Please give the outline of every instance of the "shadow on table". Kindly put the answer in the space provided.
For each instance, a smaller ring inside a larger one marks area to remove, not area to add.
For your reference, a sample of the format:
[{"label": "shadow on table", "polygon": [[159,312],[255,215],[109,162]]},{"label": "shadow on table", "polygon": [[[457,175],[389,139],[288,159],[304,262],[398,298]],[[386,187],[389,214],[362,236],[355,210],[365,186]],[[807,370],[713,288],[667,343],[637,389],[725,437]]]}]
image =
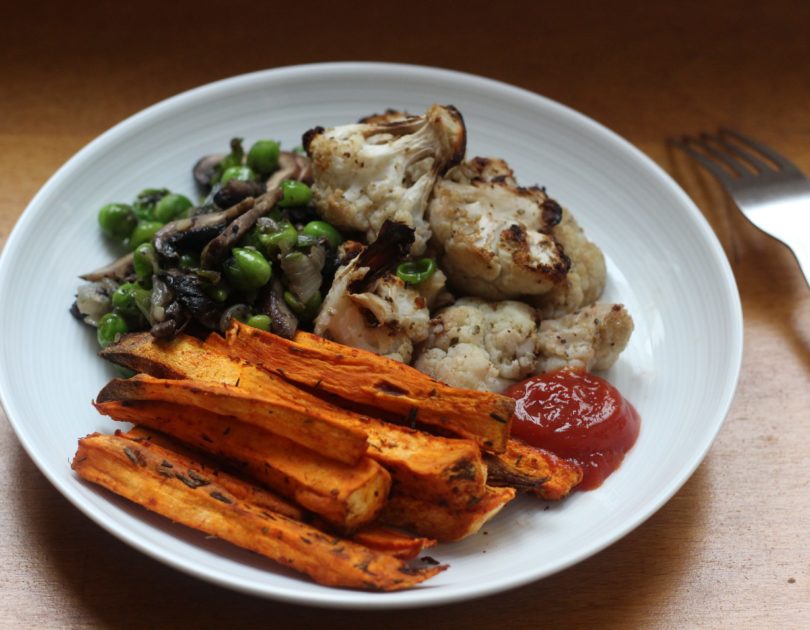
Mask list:
[{"label": "shadow on table", "polygon": [[384,617],[384,628],[416,628],[429,621],[430,627],[455,628],[488,627],[533,628],[542,625],[619,627],[629,615],[638,622],[640,616],[652,622],[679,589],[686,588],[694,572],[692,560],[699,555],[711,492],[703,465],[681,491],[645,524],[601,553],[566,571],[521,588],[475,601],[434,608],[381,612],[360,612],[313,609],[278,603],[236,593],[179,573],[151,559],[114,538],[73,508],[42,476],[21,448],[17,450],[15,478],[27,480],[11,506],[27,535],[20,543],[39,573],[35,578],[43,600],[58,603],[60,609],[42,614],[55,622],[75,621],[118,628],[137,627],[187,627],[192,628],[267,627],[380,629]]},{"label": "shadow on table", "polygon": [[692,160],[673,147],[668,147],[667,158],[669,169],[673,176],[700,208],[715,232],[732,266],[739,290],[746,320],[777,331],[792,346],[797,356],[801,357],[806,370],[810,375],[810,313],[808,309],[810,292],[792,252],[783,244],[760,231],[745,219],[731,198],[717,182]]}]

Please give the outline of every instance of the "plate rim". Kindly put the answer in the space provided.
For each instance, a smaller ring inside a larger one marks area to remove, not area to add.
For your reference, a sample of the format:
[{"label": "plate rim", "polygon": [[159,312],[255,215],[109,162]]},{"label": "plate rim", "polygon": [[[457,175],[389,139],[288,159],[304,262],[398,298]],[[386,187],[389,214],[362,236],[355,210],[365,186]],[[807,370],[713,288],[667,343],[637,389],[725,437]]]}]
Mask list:
[{"label": "plate rim", "polygon": [[162,563],[188,574],[241,592],[296,604],[319,607],[357,609],[394,609],[448,604],[486,596],[516,588],[552,575],[593,556],[634,530],[659,510],[688,481],[705,458],[727,418],[740,378],[743,347],[743,321],[740,297],[730,264],[716,235],[703,214],[685,192],[663,168],[630,142],[592,118],[550,98],[504,82],[474,74],[436,67],[396,63],[351,61],[304,64],[278,67],[237,75],[201,85],[164,99],[137,112],[115,124],[86,144],[53,173],[26,206],[10,233],[0,255],[0,288],[7,284],[24,227],[34,217],[31,210],[91,154],[131,128],[178,106],[253,82],[313,72],[355,75],[364,72],[384,72],[410,76],[422,80],[448,80],[456,84],[477,85],[499,93],[505,98],[529,99],[564,116],[610,143],[630,158],[676,198],[704,239],[717,270],[721,272],[725,294],[724,306],[732,319],[728,335],[732,344],[728,355],[733,372],[717,405],[723,416],[684,466],[660,494],[633,518],[623,523],[614,533],[583,553],[573,554],[549,570],[522,574],[491,584],[483,584],[459,593],[442,593],[442,589],[420,589],[395,593],[368,593],[343,589],[333,589],[322,594],[272,586],[270,590],[252,582],[223,576],[186,562],[152,546],[135,533],[119,530],[92,506],[84,501],[78,488],[56,477],[45,460],[36,449],[5,390],[8,377],[6,366],[0,364],[0,401],[17,438],[38,469],[61,494],[90,519],[117,538]]}]

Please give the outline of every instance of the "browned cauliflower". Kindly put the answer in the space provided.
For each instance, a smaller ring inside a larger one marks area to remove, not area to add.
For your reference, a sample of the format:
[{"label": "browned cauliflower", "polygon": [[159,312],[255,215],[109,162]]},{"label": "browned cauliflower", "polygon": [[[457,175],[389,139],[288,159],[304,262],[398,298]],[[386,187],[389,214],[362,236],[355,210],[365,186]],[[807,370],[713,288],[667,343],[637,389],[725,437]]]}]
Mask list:
[{"label": "browned cauliflower", "polygon": [[369,243],[375,240],[383,223],[388,219],[415,229],[415,238],[411,251],[417,255],[423,253],[431,232],[424,215],[436,178],[463,158],[466,145],[466,133],[462,117],[454,107],[433,104],[422,117],[393,113],[369,118],[364,122],[325,129],[318,127],[304,134],[304,146],[312,161],[313,173],[313,202],[323,218],[341,229],[364,232]]},{"label": "browned cauliflower", "polygon": [[314,333],[346,345],[364,349],[406,363],[411,361],[414,345],[427,338],[430,318],[427,301],[416,289],[411,287],[391,272],[391,268],[404,254],[413,241],[412,229],[388,222],[381,229],[378,241],[367,247],[352,242],[344,243],[341,250],[345,253],[344,263],[337,271],[332,285],[314,322]]},{"label": "browned cauliflower", "polygon": [[562,246],[553,237],[551,230],[562,218],[562,208],[539,187],[524,188],[517,185],[512,171],[502,159],[475,158],[454,168],[436,183],[428,211],[435,242],[443,251],[441,264],[453,287],[462,293],[494,300],[545,294],[565,280],[570,263]]},{"label": "browned cauliflower", "polygon": [[592,242],[587,239],[582,229],[568,210],[564,209],[560,223],[553,228],[551,234],[562,247],[571,262],[570,269],[564,280],[547,293],[531,298],[542,318],[559,317],[593,303],[600,297],[606,283],[606,270],[604,257],[600,249]]},{"label": "browned cauliflower", "polygon": [[560,318],[546,320],[541,323],[537,335],[539,356],[537,366],[537,372],[549,371],[565,367],[583,367],[587,370],[605,370],[611,367],[627,345],[634,327],[633,320],[623,305],[618,304],[596,303]]},{"label": "browned cauliflower", "polygon": [[462,298],[453,305],[439,311],[431,322],[429,339],[419,350],[414,365],[417,369],[452,386],[482,390],[501,391],[511,384],[530,376],[535,371],[537,343],[534,309],[521,302],[507,301],[492,303],[476,298]]}]

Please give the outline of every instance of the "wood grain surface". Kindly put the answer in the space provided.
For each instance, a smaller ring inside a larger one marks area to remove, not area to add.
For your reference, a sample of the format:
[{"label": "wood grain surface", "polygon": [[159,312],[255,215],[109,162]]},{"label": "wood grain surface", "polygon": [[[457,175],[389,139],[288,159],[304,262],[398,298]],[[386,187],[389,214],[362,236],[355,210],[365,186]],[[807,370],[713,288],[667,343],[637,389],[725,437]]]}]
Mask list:
[{"label": "wood grain surface", "polygon": [[751,134],[784,153],[810,174],[810,5],[805,2],[732,3],[720,2],[618,3],[433,3],[427,4],[333,3],[323,10],[316,4],[214,3],[201,0],[194,3],[15,3],[4,9],[0,27],[0,247],[33,194],[61,164],[97,134],[147,105],[194,86],[242,72],[299,63],[332,60],[381,60],[433,65],[481,74],[533,90],[580,110],[624,136],[668,170],[693,198],[714,227],[732,263],[741,294],[745,320],[745,356],[738,392],[726,423],[704,463],[677,495],[644,525],[597,556],[545,580],[487,599],[426,610],[369,613],[307,609],[249,597],[190,578],[142,555],[106,533],[67,503],[31,463],[5,420],[0,425],[0,627],[354,628],[617,627],[668,628],[810,627],[810,485],[805,468],[810,436],[810,293],[789,251],[746,223],[713,182],[663,144],[668,135],[728,125]]}]

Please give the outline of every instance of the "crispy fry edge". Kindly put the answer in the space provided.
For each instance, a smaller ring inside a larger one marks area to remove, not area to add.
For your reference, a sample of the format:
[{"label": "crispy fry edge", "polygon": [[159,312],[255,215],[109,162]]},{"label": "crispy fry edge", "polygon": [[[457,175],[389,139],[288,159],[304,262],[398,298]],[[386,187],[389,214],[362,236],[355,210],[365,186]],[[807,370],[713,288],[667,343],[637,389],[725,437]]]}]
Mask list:
[{"label": "crispy fry edge", "polygon": [[419,422],[477,442],[486,451],[501,452],[505,449],[510,430],[514,404],[512,399],[498,394],[453,388],[432,379],[410,366],[369,352],[345,346],[305,333],[299,333],[293,341],[235,322],[225,335],[234,355],[263,366],[284,378],[316,390],[320,389],[349,401],[382,409],[397,416],[405,423]]},{"label": "crispy fry edge", "polygon": [[[216,480],[222,473],[215,474],[185,457],[154,444],[129,440],[120,435],[93,434],[81,439],[72,466],[79,476],[173,520],[263,555],[277,562],[307,575],[320,584],[369,590],[393,591],[411,587],[444,570],[445,566],[412,568],[390,555],[377,552],[349,541],[331,537],[316,529],[280,514],[261,509],[238,497]],[[229,483],[240,483],[233,477]]]}]

